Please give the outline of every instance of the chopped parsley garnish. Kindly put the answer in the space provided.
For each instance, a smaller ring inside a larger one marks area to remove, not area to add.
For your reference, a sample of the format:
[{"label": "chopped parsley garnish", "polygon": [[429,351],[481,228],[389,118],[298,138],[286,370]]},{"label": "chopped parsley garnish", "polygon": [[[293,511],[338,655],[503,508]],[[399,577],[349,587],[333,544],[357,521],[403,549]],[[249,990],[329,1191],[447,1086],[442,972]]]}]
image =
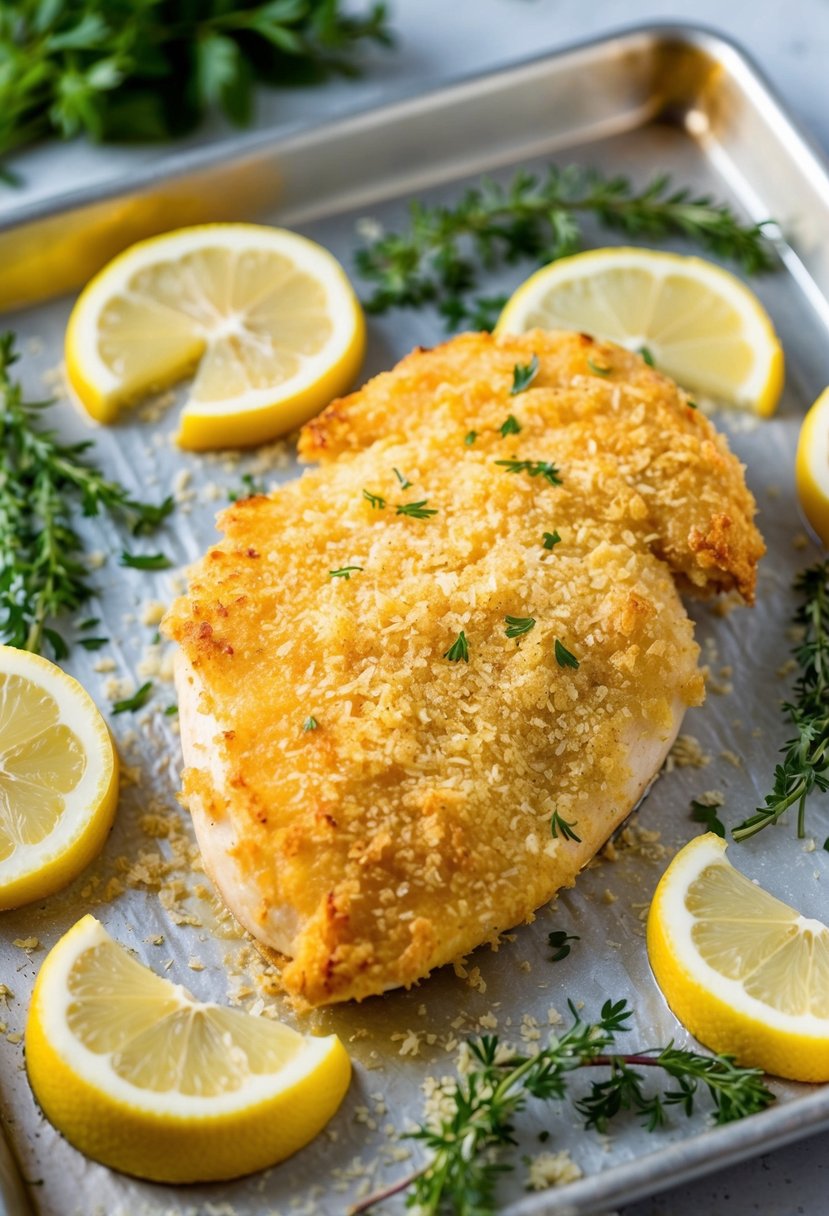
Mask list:
[{"label": "chopped parsley garnish", "polygon": [[612,369],[609,367],[597,364],[592,358],[588,358],[587,363],[590,370],[596,374],[601,376],[605,376],[609,375]]},{"label": "chopped parsley garnish", "polygon": [[510,391],[510,395],[514,396],[523,392],[530,386],[537,376],[539,369],[539,359],[534,353],[529,363],[525,365],[516,364],[513,369],[513,381]]},{"label": "chopped parsley garnish", "polygon": [[696,800],[691,800],[691,819],[695,822],[704,824],[707,830],[716,834],[721,838],[725,839],[725,828],[717,814],[718,806],[706,804]]},{"label": "chopped parsley garnish", "polygon": [[535,618],[520,618],[508,615],[504,618],[506,626],[505,632],[507,638],[517,638],[527,633],[532,630],[536,623]]},{"label": "chopped parsley garnish", "polygon": [[510,413],[499,429],[501,436],[506,438],[508,435],[519,434],[522,428],[520,424],[514,415]]},{"label": "chopped parsley garnish", "polygon": [[396,468],[392,469],[402,489],[410,488],[412,483]]},{"label": "chopped parsley garnish", "polygon": [[87,618],[79,623],[77,626],[78,631],[82,632],[90,630],[100,624],[100,618]]},{"label": "chopped parsley garnish", "polygon": [[120,714],[126,712],[135,712],[142,708],[148,700],[151,694],[153,686],[152,681],[148,681],[141,686],[132,697],[117,701],[112,705],[112,714]]},{"label": "chopped parsley garnish", "polygon": [[142,570],[164,570],[171,567],[172,563],[168,557],[162,553],[139,555],[132,554],[126,551],[122,551],[119,562],[120,566]]},{"label": "chopped parsley garnish", "polygon": [[690,408],[694,410],[698,410],[698,404],[692,400],[688,400],[686,404]]},{"label": "chopped parsley garnish", "polygon": [[374,509],[383,510],[386,505],[385,499],[379,495],[373,494],[366,489],[363,488],[362,495],[365,500],[369,502],[370,506]]},{"label": "chopped parsley garnish", "polygon": [[581,839],[574,830],[576,823],[567,821],[555,810],[552,815],[550,824],[552,837],[558,838],[560,833],[562,838],[580,843]]},{"label": "chopped parsley garnish", "polygon": [[462,661],[468,664],[469,658],[468,643],[464,631],[461,630],[452,646],[442,656],[452,662]]},{"label": "chopped parsley garnish", "polygon": [[652,354],[648,348],[644,346],[640,347],[638,352],[643,360],[649,367],[654,368],[656,365]]},{"label": "chopped parsley garnish", "polygon": [[352,572],[358,572],[363,571],[363,567],[356,565],[350,565],[334,570],[328,570],[329,578],[343,578],[349,582]]},{"label": "chopped parsley garnish", "polygon": [[164,716],[171,717],[177,715],[179,711],[179,708],[177,704],[172,704],[165,708],[164,712]]},{"label": "chopped parsley garnish", "polygon": [[472,430],[467,433],[465,437],[464,442],[466,446],[472,446],[475,442],[478,436],[478,432]]},{"label": "chopped parsley garnish", "polygon": [[551,462],[511,459],[494,461],[496,465],[505,468],[507,472],[515,474],[525,472],[531,477],[541,476],[552,485],[562,485],[558,468]]},{"label": "chopped parsley garnish", "polygon": [[406,504],[398,504],[396,507],[396,514],[410,517],[418,519],[425,519],[433,516],[437,514],[439,510],[426,507],[428,499]]},{"label": "chopped parsley garnish", "polygon": [[571,943],[581,940],[578,935],[569,935],[565,931],[561,930],[548,933],[548,945],[554,952],[550,959],[551,962],[557,962],[562,960],[568,956],[571,950]]},{"label": "chopped parsley garnish", "polygon": [[561,668],[568,667],[574,669],[578,669],[580,665],[579,660],[561,643],[559,639],[556,639],[554,649],[557,662]]},{"label": "chopped parsley garnish", "polygon": [[319,724],[317,720],[313,715],[309,715],[303,725],[303,732],[308,732],[316,730]]},{"label": "chopped parsley garnish", "polygon": [[79,640],[79,645],[88,651],[96,651],[100,649],[111,640],[107,637],[84,637]]},{"label": "chopped parsley garnish", "polygon": [[547,550],[552,550],[557,544],[561,542],[561,538],[556,529],[552,532],[543,532],[543,547]]},{"label": "chopped parsley garnish", "polygon": [[252,497],[266,494],[264,483],[255,479],[251,473],[244,473],[241,477],[242,488],[228,490],[228,500],[233,503]]}]

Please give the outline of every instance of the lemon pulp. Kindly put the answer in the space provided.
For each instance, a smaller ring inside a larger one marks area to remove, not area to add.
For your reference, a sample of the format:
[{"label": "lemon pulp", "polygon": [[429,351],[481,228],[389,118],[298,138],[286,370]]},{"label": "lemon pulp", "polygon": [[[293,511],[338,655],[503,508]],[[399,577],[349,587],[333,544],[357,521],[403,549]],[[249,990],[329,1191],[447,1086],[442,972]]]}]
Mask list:
[{"label": "lemon pulp", "polygon": [[802,915],[736,871],[725,857],[726,842],[711,833],[694,839],[677,854],[658,885],[648,917],[648,950],[653,972],[673,1012],[700,1041],[716,1051],[734,1054],[740,1062],[802,1082],[829,1080],[829,926]]},{"label": "lemon pulp", "polygon": [[0,646],[0,909],[11,908],[50,895],[75,877],[100,849],[112,823],[117,802],[118,780],[117,756],[108,729],[91,699],[78,683],[45,659],[11,647]]},{"label": "lemon pulp", "polygon": [[306,1037],[282,1023],[196,1000],[183,988],[153,974],[116,943],[93,917],[85,916],[56,944],[43,964],[35,986],[26,1031],[26,1058],[30,1081],[43,1110],[59,1130],[81,1151],[111,1167],[156,1181],[187,1182],[227,1179],[270,1166],[307,1144],[335,1113],[348,1087],[351,1063],[337,1037]]},{"label": "lemon pulp", "polygon": [[565,258],[544,267],[522,284],[508,301],[498,321],[495,332],[524,332],[533,328],[579,330],[616,342],[633,351],[647,351],[657,366],[685,388],[766,415],[774,411],[783,383],[783,356],[770,319],[754,294],[734,275],[702,259],[637,248],[620,247],[595,250]]},{"label": "lemon pulp", "polygon": [[66,351],[68,376],[82,404],[98,421],[111,422],[124,406],[195,371],[178,441],[187,448],[234,446],[264,441],[301,423],[349,385],[361,363],[365,342],[363,314],[341,267],[325,249],[289,231],[245,224],[216,224],[175,231],[133,246],[103,269],[80,295],[67,328]]}]

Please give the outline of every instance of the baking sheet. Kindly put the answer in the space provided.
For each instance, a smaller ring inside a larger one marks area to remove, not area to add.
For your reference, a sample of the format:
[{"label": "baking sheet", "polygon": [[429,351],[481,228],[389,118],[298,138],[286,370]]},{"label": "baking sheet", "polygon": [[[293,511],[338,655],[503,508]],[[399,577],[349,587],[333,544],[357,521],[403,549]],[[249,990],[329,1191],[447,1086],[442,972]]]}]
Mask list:
[{"label": "baking sheet", "polygon": [[[519,129],[521,106],[512,105],[517,164],[577,161],[645,179],[658,170],[736,202],[754,215],[781,214],[796,236],[787,269],[753,284],[774,318],[788,356],[788,383],[780,413],[769,423],[726,414],[718,418],[747,467],[769,553],[761,568],[757,607],[723,616],[714,608],[690,604],[711,678],[706,705],[689,713],[682,731],[698,740],[703,766],[676,767],[659,778],[614,861],[603,860],[496,952],[484,947],[456,971],[447,967],[412,991],[313,1014],[297,1025],[341,1034],[355,1062],[355,1078],[346,1102],[326,1133],[291,1161],[247,1180],[208,1187],[165,1188],[125,1178],[83,1159],[39,1116],[26,1083],[20,1034],[34,977],[46,951],[81,914],[90,910],[143,961],[204,999],[229,1000],[262,1015],[297,1020],[280,1000],[262,962],[219,909],[198,866],[187,820],[176,804],[179,758],[175,721],[162,712],[174,701],[167,648],[155,642],[157,612],[181,584],[181,570],[215,538],[213,518],[247,470],[270,486],[297,475],[290,444],[244,456],[197,457],[174,448],[176,402],[144,410],[112,430],[93,430],[63,398],[52,416],[66,438],[94,438],[99,463],[146,498],[175,493],[180,505],[169,526],[142,547],[167,552],[178,568],[158,575],[119,568],[116,557],[129,538],[92,519],[79,525],[103,561],[90,576],[100,595],[81,616],[101,616],[112,643],[93,655],[76,648],[68,664],[106,711],[109,701],[154,673],[154,698],[140,714],[111,717],[126,773],[118,820],[101,858],[63,895],[0,918],[0,978],[15,994],[0,1014],[0,1109],[40,1216],[250,1216],[268,1213],[342,1213],[350,1201],[414,1168],[420,1149],[401,1135],[422,1117],[426,1089],[453,1073],[459,1040],[487,1028],[523,1046],[538,1041],[574,999],[592,1016],[608,996],[629,998],[636,1009],[630,1049],[666,1042],[691,1043],[665,1006],[650,976],[644,945],[643,913],[671,852],[699,830],[689,819],[689,801],[706,790],[723,791],[725,824],[737,824],[768,789],[774,754],[787,735],[777,705],[785,692],[792,575],[818,555],[803,535],[793,488],[793,454],[801,411],[829,381],[829,359],[817,285],[822,281],[815,212],[799,187],[782,213],[778,161],[767,162],[768,194],[754,171],[692,120],[702,77],[694,76],[682,111],[677,92],[672,122],[650,121],[666,108],[629,93],[615,122],[572,122],[588,144],[552,129],[547,145],[532,132],[534,158],[527,153],[528,128],[544,125],[536,113]],[[618,1119],[609,1138],[582,1131],[568,1104],[533,1105],[519,1121],[520,1143],[501,1191],[504,1211],[587,1214],[829,1125],[829,1090],[775,1082],[780,1102],[768,1112],[727,1128],[712,1129],[703,1107],[689,1123],[677,1116],[666,1130],[647,1135],[634,1120]],[[350,264],[360,219],[397,228],[413,190],[427,202],[456,197],[462,180],[448,181],[449,140],[443,134],[435,157],[427,144],[407,157],[405,184],[390,172],[332,194],[332,213],[283,176],[282,203],[259,213],[264,220],[283,221],[290,203],[290,222]],[[810,837],[797,842],[791,823],[729,850],[738,866],[807,914],[825,919],[829,856],[822,848],[828,799],[814,798],[809,814]],[[34,396],[61,391],[58,366],[70,300],[64,299],[7,318],[21,338],[23,381]],[[774,104],[730,49],[702,36],[684,35],[688,45],[719,49],[721,92],[696,113],[720,116],[741,97],[740,124],[776,121]],[[372,318],[365,376],[389,366],[415,345],[431,345],[444,334],[437,316],[425,311]],[[504,100],[504,80],[521,83],[520,68],[445,94],[431,103],[447,131],[468,118],[457,106]],[[562,1188],[531,1195],[522,1156],[567,1148],[585,1177]],[[610,104],[627,51],[618,39],[589,47],[595,71],[605,62],[604,92]],[[586,51],[527,65],[524,79],[563,80]],[[456,170],[486,167],[486,147],[458,125]],[[552,928],[579,934],[568,959],[551,965],[545,939]],[[491,147],[497,177],[509,177],[506,128]],[[487,290],[512,289],[529,266],[487,280]],[[341,140],[342,163],[354,170],[359,160]],[[308,140],[323,150],[325,132]],[[305,169],[316,163],[306,145]],[[399,1198],[384,1210],[402,1211]]]}]

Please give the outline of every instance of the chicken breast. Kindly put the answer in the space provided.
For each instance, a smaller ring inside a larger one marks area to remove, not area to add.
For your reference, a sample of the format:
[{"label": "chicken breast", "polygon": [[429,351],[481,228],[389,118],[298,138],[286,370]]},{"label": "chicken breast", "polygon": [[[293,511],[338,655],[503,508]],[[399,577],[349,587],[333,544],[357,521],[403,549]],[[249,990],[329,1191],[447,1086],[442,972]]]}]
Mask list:
[{"label": "chicken breast", "polygon": [[[734,590],[750,602],[763,544],[753,522],[755,504],[726,442],[671,381],[628,352],[581,335],[535,332],[519,337],[466,334],[432,351],[418,351],[306,426],[299,450],[321,466],[266,496],[238,502],[218,519],[225,536],[192,570],[188,592],[171,607],[163,629],[180,644],[177,678],[185,765],[183,785],[205,861],[229,908],[262,945],[282,956],[286,991],[308,1006],[362,997],[412,983],[526,918],[577,874],[629,812],[659,770],[687,708],[704,698],[696,644],[677,587],[708,594]],[[538,371],[527,390],[511,396],[514,368],[538,359]]]}]

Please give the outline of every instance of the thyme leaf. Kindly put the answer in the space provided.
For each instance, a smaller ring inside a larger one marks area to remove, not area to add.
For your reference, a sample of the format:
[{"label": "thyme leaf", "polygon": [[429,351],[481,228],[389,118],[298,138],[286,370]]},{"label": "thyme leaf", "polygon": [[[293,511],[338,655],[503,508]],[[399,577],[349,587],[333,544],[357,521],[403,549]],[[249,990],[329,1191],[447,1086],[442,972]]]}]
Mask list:
[{"label": "thyme leaf", "polygon": [[622,175],[607,176],[590,167],[550,165],[541,176],[521,170],[505,185],[486,177],[449,205],[427,206],[417,200],[411,203],[409,225],[403,232],[385,233],[356,252],[357,271],[373,287],[366,306],[371,313],[383,313],[394,308],[436,305],[449,328],[492,328],[505,301],[481,292],[481,273],[527,261],[541,266],[579,251],[583,246],[582,217],[593,217],[602,227],[648,243],[677,235],[719,257],[730,259],[750,274],[768,270],[777,264],[766,230],[769,222],[744,224],[728,204],[686,187],[675,187],[667,175],[658,175],[641,188]]},{"label": "thyme leaf", "polygon": [[442,656],[452,662],[462,661],[468,664],[469,658],[469,652],[467,639],[463,630],[458,633],[456,640]]},{"label": "thyme leaf", "polygon": [[767,794],[763,805],[733,830],[733,838],[738,841],[747,839],[775,822],[792,806],[797,806],[797,834],[801,839],[805,834],[805,815],[807,800],[812,793],[829,791],[829,557],[801,572],[795,581],[794,588],[801,598],[793,620],[803,629],[803,638],[792,651],[800,670],[793,689],[793,698],[783,704],[783,713],[795,729],[795,734],[781,749],[784,755],[782,763],[776,766],[771,793]]},{"label": "thyme leaf", "polygon": [[11,370],[18,358],[13,333],[0,334],[0,642],[38,653],[48,644],[57,660],[67,656],[69,647],[52,622],[67,614],[74,614],[92,595],[84,553],[84,542],[75,527],[76,516],[108,515],[128,523],[134,535],[154,530],[175,508],[171,497],[156,505],[136,501],[122,484],[108,480],[87,456],[91,443],[61,443],[56,431],[44,428],[42,420],[52,401],[26,402],[20,383],[12,378]]}]

